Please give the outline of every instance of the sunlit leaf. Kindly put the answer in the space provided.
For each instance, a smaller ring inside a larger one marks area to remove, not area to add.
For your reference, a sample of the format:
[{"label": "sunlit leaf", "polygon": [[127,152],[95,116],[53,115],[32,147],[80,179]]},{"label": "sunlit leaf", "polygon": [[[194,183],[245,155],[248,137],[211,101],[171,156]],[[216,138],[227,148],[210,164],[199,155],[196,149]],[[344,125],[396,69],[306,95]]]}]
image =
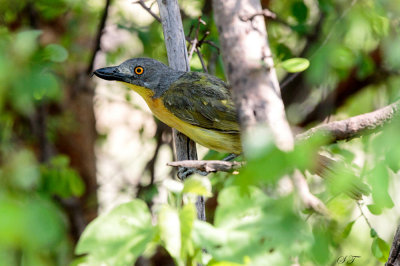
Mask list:
[{"label": "sunlit leaf", "polygon": [[209,197],[212,195],[211,190],[211,184],[208,178],[196,176],[193,176],[185,181],[184,184],[183,193],[190,193],[196,195]]},{"label": "sunlit leaf", "polygon": [[309,60],[308,60],[304,58],[291,58],[280,63],[280,67],[281,66],[287,71],[291,73],[300,72],[304,71],[305,70],[309,67],[310,63]]},{"label": "sunlit leaf", "polygon": [[134,200],[120,205],[109,212],[98,217],[87,226],[80,239],[76,248],[76,254],[88,254],[89,265],[98,265],[105,263],[108,265],[122,266],[132,264],[136,259],[145,249],[147,245],[152,239],[155,232],[151,222],[151,216],[147,206],[142,200]]},{"label": "sunlit leaf", "polygon": [[179,263],[182,244],[181,239],[181,228],[179,215],[177,210],[167,205],[163,205],[163,206],[159,214],[158,220],[160,231],[161,240],[163,241],[165,248],[176,261]]},{"label": "sunlit leaf", "polygon": [[347,224],[342,233],[342,237],[345,238],[347,238],[349,235],[355,222],[357,221],[355,220]]},{"label": "sunlit leaf", "polygon": [[196,217],[196,210],[193,204],[186,204],[181,210],[179,214],[181,235],[182,251],[181,249],[182,258],[185,258],[187,254],[188,255],[192,256],[194,253],[194,249],[192,241],[192,231]]},{"label": "sunlit leaf", "polygon": [[47,58],[51,61],[56,62],[62,62],[66,60],[68,56],[68,52],[67,51],[63,46],[56,44],[50,44],[46,46],[44,50],[45,56]]}]

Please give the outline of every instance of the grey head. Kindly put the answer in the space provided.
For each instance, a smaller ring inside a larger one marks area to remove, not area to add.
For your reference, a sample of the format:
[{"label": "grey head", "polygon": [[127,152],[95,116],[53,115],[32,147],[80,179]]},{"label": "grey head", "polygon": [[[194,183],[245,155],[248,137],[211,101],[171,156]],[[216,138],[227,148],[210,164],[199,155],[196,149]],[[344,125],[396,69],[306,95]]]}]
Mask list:
[{"label": "grey head", "polygon": [[120,81],[147,88],[154,91],[154,97],[158,97],[162,95],[165,90],[167,90],[171,83],[178,79],[185,72],[177,71],[154,59],[148,58],[135,58],[127,60],[118,66],[107,67],[95,70],[94,74],[100,78],[107,80],[111,80]]}]

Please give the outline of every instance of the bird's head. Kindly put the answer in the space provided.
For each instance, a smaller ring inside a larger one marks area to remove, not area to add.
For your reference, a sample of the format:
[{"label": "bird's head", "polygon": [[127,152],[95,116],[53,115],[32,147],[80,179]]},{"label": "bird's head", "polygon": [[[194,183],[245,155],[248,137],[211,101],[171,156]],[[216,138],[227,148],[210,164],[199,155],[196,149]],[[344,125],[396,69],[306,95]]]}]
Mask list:
[{"label": "bird's head", "polygon": [[141,94],[143,93],[155,95],[159,95],[161,93],[177,78],[181,75],[181,72],[176,71],[156,60],[148,58],[134,58],[128,60],[117,66],[101,68],[94,71],[94,74],[100,78],[107,80],[119,81],[127,84],[127,85]]}]

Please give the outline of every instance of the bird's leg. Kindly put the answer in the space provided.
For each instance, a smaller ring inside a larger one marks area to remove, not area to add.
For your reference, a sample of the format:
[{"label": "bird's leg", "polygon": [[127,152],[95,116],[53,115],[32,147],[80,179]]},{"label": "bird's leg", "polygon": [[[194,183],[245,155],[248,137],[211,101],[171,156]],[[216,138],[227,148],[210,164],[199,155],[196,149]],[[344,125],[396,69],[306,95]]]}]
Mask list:
[{"label": "bird's leg", "polygon": [[203,176],[206,176],[210,173],[208,172],[199,170],[195,168],[193,168],[179,167],[177,175],[180,180],[184,180],[190,176],[191,175],[195,173],[199,174]]},{"label": "bird's leg", "polygon": [[234,153],[230,154],[223,159],[221,160],[226,161],[231,161],[238,157],[240,154],[232,154]]}]

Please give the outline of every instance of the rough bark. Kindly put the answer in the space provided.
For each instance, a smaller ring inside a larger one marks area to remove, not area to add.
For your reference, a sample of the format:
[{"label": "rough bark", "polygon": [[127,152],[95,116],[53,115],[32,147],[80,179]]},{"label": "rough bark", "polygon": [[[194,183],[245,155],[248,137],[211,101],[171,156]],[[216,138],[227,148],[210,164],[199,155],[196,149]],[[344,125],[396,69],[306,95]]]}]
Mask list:
[{"label": "rough bark", "polygon": [[360,115],[343,120],[339,121],[335,121],[315,127],[303,133],[296,136],[296,140],[300,141],[305,140],[317,134],[320,134],[327,137],[332,142],[340,140],[349,140],[355,137],[373,132],[381,127],[386,124],[390,122],[395,118],[399,116],[400,99],[392,104],[372,112]]},{"label": "rough bark", "polygon": [[385,265],[386,266],[400,266],[400,226],[399,226],[396,231],[393,241],[389,256],[388,260]]},{"label": "rough bark", "polygon": [[294,142],[292,134],[286,118],[278,81],[273,64],[271,52],[267,40],[267,34],[263,16],[256,16],[250,20],[242,19],[262,12],[260,1],[256,0],[245,0],[241,1],[229,0],[214,0],[213,5],[215,21],[220,35],[220,40],[222,53],[226,74],[233,91],[233,97],[238,111],[240,124],[243,135],[248,134],[256,125],[267,125],[271,132],[277,146],[283,150],[289,150],[293,148]]},{"label": "rough bark", "polygon": [[[177,70],[184,71],[188,71],[190,70],[185,38],[179,6],[177,0],[157,0],[160,12],[161,21],[163,26],[164,38],[167,50],[169,66]],[[195,142],[173,128],[173,135],[176,159],[179,160],[197,160],[197,154]],[[205,220],[205,206],[203,197],[199,197],[196,204],[198,219]]]}]

